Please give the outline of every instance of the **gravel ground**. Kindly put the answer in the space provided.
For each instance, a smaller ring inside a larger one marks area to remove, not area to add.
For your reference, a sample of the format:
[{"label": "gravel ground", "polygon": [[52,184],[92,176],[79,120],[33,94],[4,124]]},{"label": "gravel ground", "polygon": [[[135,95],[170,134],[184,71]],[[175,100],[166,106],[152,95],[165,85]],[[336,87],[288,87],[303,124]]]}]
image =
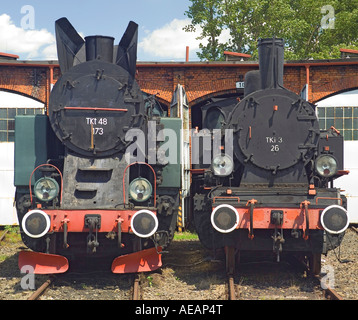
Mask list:
[{"label": "gravel ground", "polygon": [[350,300],[358,300],[358,233],[350,229],[348,229],[343,240],[340,250],[330,251],[327,256],[328,257],[322,256],[322,271],[325,271],[327,274],[325,282],[337,291],[341,295],[343,299]]},{"label": "gravel ground", "polygon": [[170,253],[163,256],[163,267],[157,272],[146,276],[146,281],[142,281],[142,298],[145,300],[216,300],[226,299],[226,277],[223,271],[225,268],[224,262],[220,260],[212,262],[211,252],[204,249],[199,241],[195,240],[189,241],[174,241],[168,249]]},{"label": "gravel ground", "polygon": [[[174,255],[167,258],[168,264],[163,267],[160,274],[156,276],[153,285],[144,289],[144,299],[158,300],[163,299],[172,300],[185,299],[194,300],[198,299],[209,300],[218,300],[227,299],[227,280],[223,253],[218,255],[217,260],[212,260],[212,252],[203,249],[199,242],[186,242],[184,251],[182,248],[183,243],[173,243],[172,250],[178,252],[179,258],[176,258]],[[257,261],[242,259],[246,261],[241,263],[237,266],[236,273],[234,278],[236,286],[239,292],[239,299],[244,300],[315,300],[320,299],[322,295],[316,280],[310,277],[305,276],[301,267],[293,266],[287,263],[283,262],[279,264],[271,261]],[[175,264],[171,264],[171,259],[179,263],[178,261],[185,261],[186,265],[193,264],[190,268]]]},{"label": "gravel ground", "polygon": [[[227,292],[225,266],[222,257],[218,257],[214,260],[211,252],[204,249],[198,240],[174,241],[169,248],[169,253],[163,255],[163,267],[156,272],[141,274],[141,299],[146,300],[218,300],[227,299]],[[268,262],[255,263],[250,262],[240,264],[235,280],[240,292],[240,299],[247,300],[313,300],[322,298],[319,284],[296,267],[283,262],[279,264]],[[85,272],[79,270],[58,276],[56,281],[41,299],[46,300],[130,300],[133,275],[116,275],[96,269],[89,270]],[[353,300],[358,300],[358,234],[351,230],[347,230],[340,252],[330,252],[327,257],[322,257],[324,271],[328,272],[325,281],[337,291],[344,299]],[[21,242],[9,242],[5,240],[0,246],[0,300],[26,300],[32,292],[21,289],[21,276],[17,264],[18,252],[25,247]],[[36,289],[48,278],[45,276],[36,276]],[[335,257],[340,255],[341,263]]]}]

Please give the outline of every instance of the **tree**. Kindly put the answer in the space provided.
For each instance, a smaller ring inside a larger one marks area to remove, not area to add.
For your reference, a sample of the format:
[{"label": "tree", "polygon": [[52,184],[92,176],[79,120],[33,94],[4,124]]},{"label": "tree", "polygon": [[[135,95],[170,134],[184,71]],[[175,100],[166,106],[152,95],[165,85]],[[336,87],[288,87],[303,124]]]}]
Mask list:
[{"label": "tree", "polygon": [[[331,59],[340,57],[339,48],[358,48],[358,0],[191,0],[192,4],[186,14],[192,20],[192,24],[184,29],[189,32],[196,30],[196,26],[200,26],[202,31],[199,39],[203,40],[209,38],[206,44],[201,43],[200,47],[202,51],[198,55],[201,60],[218,60],[223,59],[223,51],[228,50],[252,54],[253,59],[257,59],[257,39],[275,36],[284,38],[286,47],[285,54],[285,59]],[[225,42],[220,42],[220,35],[225,28],[230,32],[230,39]]]},{"label": "tree", "polygon": [[219,44],[218,37],[220,36],[223,25],[222,26],[221,19],[222,13],[220,9],[220,0],[191,0],[192,4],[186,12],[187,16],[192,19],[192,23],[184,28],[185,31],[190,32],[196,32],[196,26],[200,26],[202,30],[200,37],[197,38],[200,40],[207,39],[208,43],[207,45],[200,44],[201,53],[198,53],[199,58],[202,60],[206,59],[209,60],[218,60],[220,57],[220,51],[221,45]]}]

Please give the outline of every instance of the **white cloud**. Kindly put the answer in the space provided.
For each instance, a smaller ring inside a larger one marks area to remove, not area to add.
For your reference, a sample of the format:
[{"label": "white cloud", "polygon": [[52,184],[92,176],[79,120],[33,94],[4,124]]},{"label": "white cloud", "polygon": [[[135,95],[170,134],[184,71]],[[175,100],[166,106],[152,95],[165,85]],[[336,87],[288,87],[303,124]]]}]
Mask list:
[{"label": "white cloud", "polygon": [[45,29],[37,30],[25,29],[18,27],[11,21],[11,17],[5,13],[0,16],[0,51],[3,52],[19,55],[22,60],[34,59],[45,60],[53,60],[57,59],[55,36]]},{"label": "white cloud", "polygon": [[146,53],[160,58],[177,59],[184,58],[185,54],[186,46],[189,46],[191,51],[198,50],[200,41],[196,40],[198,33],[189,33],[184,31],[183,29],[186,25],[190,24],[191,20],[187,19],[180,20],[175,18],[173,21],[167,24],[162,27],[151,32],[146,32],[147,34],[139,44],[139,49],[142,49]]},{"label": "white cloud", "polygon": [[[196,27],[196,32],[186,32],[182,29],[191,23],[191,19],[174,19],[168,24],[167,24],[162,27],[151,32],[146,32],[147,35],[139,42],[139,49],[146,53],[158,58],[171,60],[178,59],[185,60],[186,45],[190,47],[190,56],[197,59],[196,52],[199,51],[199,43],[207,44],[207,40],[197,40],[201,32],[201,27]],[[222,42],[227,42],[230,36],[228,30],[223,30],[219,40]]]}]

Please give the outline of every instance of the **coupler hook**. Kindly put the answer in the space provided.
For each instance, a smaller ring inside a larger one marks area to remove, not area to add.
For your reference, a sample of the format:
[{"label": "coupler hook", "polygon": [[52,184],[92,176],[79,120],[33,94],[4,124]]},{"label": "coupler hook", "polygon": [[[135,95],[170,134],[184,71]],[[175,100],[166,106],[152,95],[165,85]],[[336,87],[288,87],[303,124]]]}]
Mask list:
[{"label": "coupler hook", "polygon": [[246,206],[249,206],[250,216],[250,226],[249,233],[248,237],[252,240],[254,238],[253,229],[253,213],[255,205],[258,201],[254,199],[252,199],[247,202]]},{"label": "coupler hook", "polygon": [[[97,248],[98,246],[99,248],[98,235],[98,229],[100,229],[101,225],[101,216],[99,215],[86,215],[85,218],[85,227],[90,229],[89,230],[89,234],[87,237],[87,252],[90,253],[95,253]],[[94,231],[95,233],[92,232]]]},{"label": "coupler hook", "polygon": [[[283,233],[283,226],[284,214],[282,210],[272,210],[271,213],[271,219],[270,223],[275,225],[275,229],[274,234],[272,237],[273,241],[273,251],[276,253],[277,257],[277,262],[280,262],[280,252],[281,254],[283,248],[282,246],[285,242],[284,236]],[[278,228],[280,226],[281,226],[281,230],[279,233]]]}]

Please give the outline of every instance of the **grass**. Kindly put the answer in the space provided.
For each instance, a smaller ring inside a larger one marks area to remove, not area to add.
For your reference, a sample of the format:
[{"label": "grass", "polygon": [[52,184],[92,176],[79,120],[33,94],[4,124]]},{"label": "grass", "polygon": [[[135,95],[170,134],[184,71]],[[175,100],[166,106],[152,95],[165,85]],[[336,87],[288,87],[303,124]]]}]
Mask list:
[{"label": "grass", "polygon": [[182,232],[176,232],[174,236],[174,241],[178,241],[193,240],[197,240],[199,239],[197,234],[189,231],[186,231]]},{"label": "grass", "polygon": [[19,226],[6,226],[2,228],[3,230],[0,229],[0,236],[5,232],[8,230],[8,231],[3,242],[12,243],[16,243],[21,241],[20,229]]}]

